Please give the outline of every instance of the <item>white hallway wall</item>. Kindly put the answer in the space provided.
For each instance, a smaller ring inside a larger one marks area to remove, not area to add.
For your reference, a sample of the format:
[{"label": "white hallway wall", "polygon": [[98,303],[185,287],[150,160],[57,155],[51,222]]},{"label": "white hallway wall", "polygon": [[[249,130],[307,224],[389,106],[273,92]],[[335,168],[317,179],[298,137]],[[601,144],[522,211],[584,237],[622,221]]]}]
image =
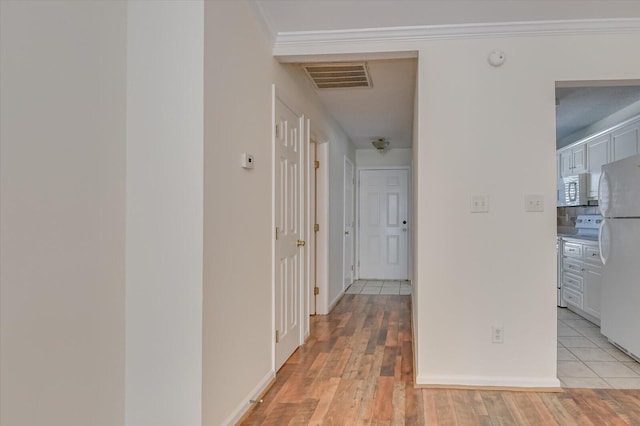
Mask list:
[{"label": "white hallway wall", "polygon": [[356,149],[356,167],[360,168],[365,167],[390,167],[411,166],[413,153],[411,148],[394,148],[382,154],[373,149]]},{"label": "white hallway wall", "polygon": [[[443,41],[420,44],[420,147],[416,163],[420,171],[419,222],[440,224],[430,229],[423,226],[418,232],[420,289],[417,307],[421,315],[418,339],[419,348],[417,380],[422,383],[452,383],[530,386],[552,386],[556,383],[556,315],[554,283],[556,279],[554,190],[555,184],[555,80],[639,78],[640,62],[630,54],[640,40],[638,33],[625,35],[603,35],[512,37],[476,40]],[[524,194],[543,194],[547,202],[545,212],[536,214],[523,212]],[[469,199],[472,194],[490,195],[491,210],[489,214],[469,214]],[[506,53],[507,60],[503,67],[493,68],[486,63],[487,54],[497,47]],[[490,343],[491,324],[504,326],[505,343],[500,345]]]},{"label": "white hallway wall", "polygon": [[6,425],[201,425],[202,284],[203,2],[24,2],[2,2],[1,65],[1,272],[1,424]]},{"label": "white hallway wall", "polygon": [[[417,383],[524,386],[556,386],[556,338],[554,282],[556,278],[554,189],[555,185],[555,80],[636,79],[640,76],[640,62],[632,52],[640,39],[637,33],[613,35],[594,34],[417,41],[334,43],[291,49],[290,54],[340,54],[399,51],[419,51],[417,137],[414,147],[414,210],[416,224],[424,224],[416,230],[414,276],[417,287],[414,303],[417,373]],[[523,199],[527,193],[544,195],[548,205],[544,213],[524,213]],[[468,210],[472,194],[489,194],[491,208],[489,214],[471,214]],[[494,49],[504,50],[507,58],[505,65],[497,69],[487,64],[487,55]],[[493,324],[504,326],[505,343],[498,345],[490,343],[490,329]]]},{"label": "white hallway wall", "polygon": [[[331,201],[330,227],[339,219],[337,232],[332,231],[330,245],[332,252],[331,282],[337,279],[339,285],[342,272],[341,234],[342,212],[342,158],[345,153],[353,160],[355,156],[354,149],[337,125],[330,120],[318,103],[312,89],[299,73],[277,63],[271,54],[271,42],[254,9],[246,2],[205,2],[205,71],[204,246],[203,421],[205,425],[215,425],[231,422],[249,407],[249,400],[273,377],[272,350],[272,276],[271,247],[272,243],[271,166],[271,86],[273,82],[293,106],[310,117],[316,130],[329,140],[330,186],[340,188]],[[255,156],[255,169],[248,171],[240,168],[240,158],[243,151]],[[337,290],[332,287],[326,297],[334,299]],[[336,269],[335,258],[341,259]]]},{"label": "white hallway wall", "polygon": [[[315,101],[308,84],[273,60],[269,42],[251,8],[243,2],[208,3],[208,34],[203,38],[202,2],[48,2],[2,2],[2,422],[13,425],[58,424],[130,424],[199,424],[200,384],[203,380],[203,424],[216,425],[246,409],[249,395],[271,372],[271,193],[270,177],[271,85],[273,81],[308,115],[330,144],[330,164],[340,164],[345,153],[354,159],[353,147]],[[202,178],[203,56],[207,59],[206,93],[206,177]],[[253,152],[259,162],[254,174],[244,174],[236,162],[243,151]],[[204,299],[201,290],[202,191],[206,191]],[[330,220],[342,220],[342,194],[337,192]],[[199,339],[201,303],[205,308],[204,340]],[[200,355],[204,355],[204,376],[199,373]],[[341,266],[332,268],[331,275],[340,277]],[[341,185],[341,176],[333,176],[332,183]]]},{"label": "white hallway wall", "polygon": [[132,426],[155,426],[200,425],[202,408],[203,202],[203,172],[204,0],[185,1],[128,1],[127,30],[127,142],[126,325],[126,424]]},{"label": "white hallway wall", "polygon": [[1,79],[0,188],[0,380],[0,424],[10,426],[48,425],[53,426],[85,425],[112,426],[124,423],[125,314],[125,171],[126,77],[126,2],[15,2],[1,1],[0,70]]}]

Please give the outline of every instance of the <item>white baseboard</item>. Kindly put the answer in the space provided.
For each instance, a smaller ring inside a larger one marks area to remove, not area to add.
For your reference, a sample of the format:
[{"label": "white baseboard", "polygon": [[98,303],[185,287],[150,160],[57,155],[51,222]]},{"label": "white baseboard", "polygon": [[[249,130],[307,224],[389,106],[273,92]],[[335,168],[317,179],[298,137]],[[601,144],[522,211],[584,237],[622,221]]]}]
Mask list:
[{"label": "white baseboard", "polygon": [[495,387],[528,388],[560,388],[560,381],[556,378],[513,377],[466,376],[460,376],[418,375],[416,378],[416,385],[462,386]]},{"label": "white baseboard", "polygon": [[255,400],[260,396],[275,377],[275,371],[271,370],[266,376],[262,378],[254,388],[222,423],[224,425],[235,425],[240,419],[252,406],[249,400]]}]

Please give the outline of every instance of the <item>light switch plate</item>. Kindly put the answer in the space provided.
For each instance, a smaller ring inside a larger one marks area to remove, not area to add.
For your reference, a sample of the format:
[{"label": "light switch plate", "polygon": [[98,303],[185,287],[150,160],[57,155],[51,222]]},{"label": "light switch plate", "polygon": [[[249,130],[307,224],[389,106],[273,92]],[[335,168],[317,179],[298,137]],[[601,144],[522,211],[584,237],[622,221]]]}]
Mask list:
[{"label": "light switch plate", "polygon": [[489,212],[489,199],[488,195],[473,195],[471,198],[471,213],[485,213]]},{"label": "light switch plate", "polygon": [[544,198],[542,195],[530,194],[526,194],[525,197],[525,212],[544,212]]}]

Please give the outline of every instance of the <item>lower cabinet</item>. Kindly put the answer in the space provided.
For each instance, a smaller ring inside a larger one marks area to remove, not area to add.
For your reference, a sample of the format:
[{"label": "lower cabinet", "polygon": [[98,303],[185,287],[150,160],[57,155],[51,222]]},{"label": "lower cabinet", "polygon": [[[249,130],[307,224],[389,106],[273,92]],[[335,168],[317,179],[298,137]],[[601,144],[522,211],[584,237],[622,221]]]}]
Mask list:
[{"label": "lower cabinet", "polygon": [[576,290],[569,288],[563,288],[563,296],[564,300],[567,304],[582,310],[583,302],[583,297],[582,293]]},{"label": "lower cabinet", "polygon": [[600,318],[600,314],[602,279],[602,274],[601,267],[585,263],[583,273],[583,310],[589,314],[599,319]]},{"label": "lower cabinet", "polygon": [[602,282],[601,262],[597,243],[589,241],[585,242],[574,239],[569,239],[563,243],[562,280],[562,295],[564,300],[570,308],[587,319],[594,322],[599,323],[600,319],[601,292]]}]

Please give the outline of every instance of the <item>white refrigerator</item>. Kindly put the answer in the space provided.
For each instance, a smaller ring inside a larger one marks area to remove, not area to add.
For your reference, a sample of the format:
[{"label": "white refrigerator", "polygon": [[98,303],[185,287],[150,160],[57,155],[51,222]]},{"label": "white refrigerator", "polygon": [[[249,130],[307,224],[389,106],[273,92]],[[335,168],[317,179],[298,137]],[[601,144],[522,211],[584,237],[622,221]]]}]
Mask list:
[{"label": "white refrigerator", "polygon": [[601,332],[610,340],[636,356],[640,357],[640,154],[602,166],[599,188],[599,207],[604,220],[601,226],[599,238],[600,252],[603,264],[603,275],[601,313]]}]

